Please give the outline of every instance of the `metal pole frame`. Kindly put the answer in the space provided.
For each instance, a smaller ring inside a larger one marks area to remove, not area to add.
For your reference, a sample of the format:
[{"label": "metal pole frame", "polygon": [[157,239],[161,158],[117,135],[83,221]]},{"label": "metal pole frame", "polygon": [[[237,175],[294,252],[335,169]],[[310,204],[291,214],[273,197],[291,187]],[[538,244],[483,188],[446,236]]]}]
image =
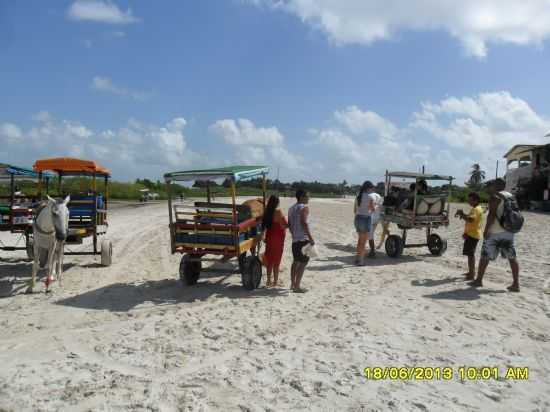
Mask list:
[{"label": "metal pole frame", "polygon": [[232,204],[233,226],[235,229],[234,235],[235,255],[238,256],[240,251],[239,250],[239,230],[237,226],[237,220],[236,197],[236,183],[234,177],[233,177],[231,181],[231,188]]},{"label": "metal pole frame", "polygon": [[172,203],[171,184],[171,180],[166,180],[166,184],[168,200],[169,218],[170,239],[171,247],[171,253],[173,254],[176,252],[175,247],[175,231],[173,217]]}]

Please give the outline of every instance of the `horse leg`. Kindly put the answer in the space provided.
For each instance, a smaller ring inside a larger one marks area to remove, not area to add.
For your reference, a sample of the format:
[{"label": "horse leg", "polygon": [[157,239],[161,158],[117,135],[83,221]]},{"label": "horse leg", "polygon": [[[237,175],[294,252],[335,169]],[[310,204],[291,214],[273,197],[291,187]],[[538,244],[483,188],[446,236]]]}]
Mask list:
[{"label": "horse leg", "polygon": [[54,281],[53,275],[55,260],[55,255],[56,255],[55,251],[57,243],[55,237],[52,245],[50,245],[48,258],[47,277],[45,282],[46,288],[46,293],[48,293],[50,284]]},{"label": "horse leg", "polygon": [[58,246],[57,257],[57,278],[59,282],[60,288],[62,285],[63,263],[64,249],[64,242],[60,242]]},{"label": "horse leg", "polygon": [[39,249],[38,244],[35,240],[34,246],[33,244],[34,255],[31,279],[28,287],[25,293],[32,293],[36,283],[36,277],[39,267]]}]

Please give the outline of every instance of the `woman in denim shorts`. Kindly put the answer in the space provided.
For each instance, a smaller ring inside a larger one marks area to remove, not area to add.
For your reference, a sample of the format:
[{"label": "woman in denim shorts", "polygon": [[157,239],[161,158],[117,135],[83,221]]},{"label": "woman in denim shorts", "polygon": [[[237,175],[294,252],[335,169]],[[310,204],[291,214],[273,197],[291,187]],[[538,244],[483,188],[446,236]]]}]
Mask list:
[{"label": "woman in denim shorts", "polygon": [[370,200],[369,195],[374,190],[374,186],[371,181],[366,181],[362,186],[360,191],[356,199],[354,209],[355,215],[354,224],[358,234],[357,251],[355,263],[359,265],[364,265],[364,260],[366,245],[369,239],[369,233],[372,228],[372,220],[371,215],[374,210],[374,206],[371,199]]}]

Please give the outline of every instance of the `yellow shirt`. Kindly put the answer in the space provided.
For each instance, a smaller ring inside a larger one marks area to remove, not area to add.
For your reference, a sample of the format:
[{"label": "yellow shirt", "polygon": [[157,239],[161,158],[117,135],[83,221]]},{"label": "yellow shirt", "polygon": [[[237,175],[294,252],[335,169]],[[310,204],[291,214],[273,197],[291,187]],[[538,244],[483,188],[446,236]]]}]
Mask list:
[{"label": "yellow shirt", "polygon": [[481,239],[482,235],[481,223],[483,211],[481,206],[479,205],[472,208],[467,217],[473,219],[472,221],[466,221],[465,226],[465,234],[473,238],[477,239]]}]

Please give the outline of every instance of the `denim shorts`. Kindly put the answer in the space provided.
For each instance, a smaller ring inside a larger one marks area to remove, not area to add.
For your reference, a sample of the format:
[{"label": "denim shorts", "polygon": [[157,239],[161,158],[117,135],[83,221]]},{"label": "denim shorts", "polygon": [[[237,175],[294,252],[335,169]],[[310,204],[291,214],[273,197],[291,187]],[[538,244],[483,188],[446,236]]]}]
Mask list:
[{"label": "denim shorts", "polygon": [[491,260],[495,260],[499,254],[504,258],[511,260],[516,260],[516,251],[514,243],[514,234],[509,232],[502,232],[498,233],[489,234],[487,238],[485,238],[482,245],[481,256],[484,258]]},{"label": "denim shorts", "polygon": [[372,223],[371,216],[357,215],[356,214],[354,221],[354,223],[357,233],[363,234],[371,232],[372,227]]}]

